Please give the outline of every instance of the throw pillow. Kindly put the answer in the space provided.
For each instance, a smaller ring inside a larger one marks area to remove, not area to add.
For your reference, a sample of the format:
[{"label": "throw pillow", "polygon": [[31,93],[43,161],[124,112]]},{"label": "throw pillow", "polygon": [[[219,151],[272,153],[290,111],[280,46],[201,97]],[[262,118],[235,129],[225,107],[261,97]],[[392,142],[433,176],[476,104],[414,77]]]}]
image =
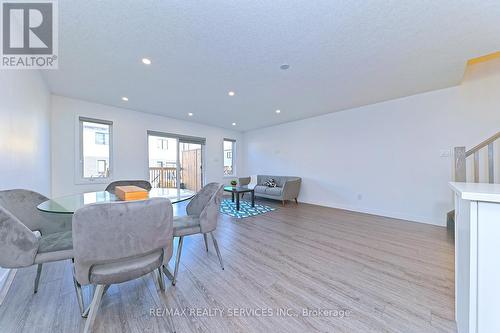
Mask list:
[{"label": "throw pillow", "polygon": [[271,178],[267,180],[264,185],[268,187],[276,187],[277,185],[274,179]]}]

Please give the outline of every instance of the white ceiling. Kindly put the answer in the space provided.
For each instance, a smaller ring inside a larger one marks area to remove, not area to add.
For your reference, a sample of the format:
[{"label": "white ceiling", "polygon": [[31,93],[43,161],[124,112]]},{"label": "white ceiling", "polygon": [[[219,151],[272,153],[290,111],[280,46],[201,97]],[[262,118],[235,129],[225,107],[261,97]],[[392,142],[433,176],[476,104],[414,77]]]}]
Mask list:
[{"label": "white ceiling", "polygon": [[[59,1],[59,70],[45,71],[45,76],[52,92],[61,95],[244,131],[455,85],[460,82],[468,59],[500,50],[500,0],[462,0],[275,0],[177,1],[97,0]],[[151,58],[153,64],[147,67],[140,62],[143,57]],[[287,62],[291,67],[285,72],[278,67]],[[229,90],[235,90],[236,96],[228,97]],[[122,102],[121,96],[128,96],[129,102]],[[275,112],[276,108],[282,111],[278,116]]]}]

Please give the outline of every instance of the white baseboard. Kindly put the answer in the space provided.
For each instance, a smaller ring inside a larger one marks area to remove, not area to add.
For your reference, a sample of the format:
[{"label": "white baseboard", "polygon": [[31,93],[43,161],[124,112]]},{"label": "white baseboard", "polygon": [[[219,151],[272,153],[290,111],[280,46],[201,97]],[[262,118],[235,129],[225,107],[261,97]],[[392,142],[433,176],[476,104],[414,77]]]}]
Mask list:
[{"label": "white baseboard", "polygon": [[315,202],[301,201],[301,202],[333,208],[374,215],[391,218],[408,221],[409,222],[428,224],[437,226],[446,227],[446,214],[441,221],[435,221],[435,219],[430,217],[418,216],[413,216],[406,214],[397,213],[384,211],[382,210],[351,206],[341,204],[331,203],[321,203]]}]

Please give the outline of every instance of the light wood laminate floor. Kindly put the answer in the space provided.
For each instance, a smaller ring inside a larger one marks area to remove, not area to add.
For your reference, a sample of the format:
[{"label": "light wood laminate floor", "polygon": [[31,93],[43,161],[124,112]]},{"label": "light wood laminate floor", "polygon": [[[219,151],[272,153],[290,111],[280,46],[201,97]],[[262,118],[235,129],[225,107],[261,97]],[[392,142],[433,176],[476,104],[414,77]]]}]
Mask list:
[{"label": "light wood laminate floor", "polygon": [[[167,280],[167,290],[162,294],[150,274],[135,281],[111,286],[103,299],[94,327],[96,332],[168,332],[169,326],[165,316],[151,316],[151,310],[173,308],[180,312],[172,317],[178,332],[455,332],[454,315],[454,266],[453,243],[444,228],[305,204],[281,206],[271,201],[260,201],[265,204],[276,206],[277,210],[260,216],[238,220],[222,215],[216,233],[226,269],[221,271],[212,243],[209,253],[205,252],[202,235],[185,238],[178,281],[174,288]],[[38,294],[34,295],[32,291],[36,268],[19,269],[0,309],[0,332],[77,332],[83,329],[84,322],[80,316],[72,282],[70,261],[44,265]],[[318,315],[304,316],[303,309],[331,310]],[[347,310],[347,316],[340,317],[335,310]],[[173,258],[169,264],[173,271]],[[90,292],[86,290],[87,303]]]}]

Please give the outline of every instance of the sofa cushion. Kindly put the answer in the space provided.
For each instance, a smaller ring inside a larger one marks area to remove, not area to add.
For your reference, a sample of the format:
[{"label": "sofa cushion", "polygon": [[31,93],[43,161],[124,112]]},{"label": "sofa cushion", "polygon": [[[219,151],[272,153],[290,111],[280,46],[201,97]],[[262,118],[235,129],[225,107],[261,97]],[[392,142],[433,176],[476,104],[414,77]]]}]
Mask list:
[{"label": "sofa cushion", "polygon": [[257,183],[260,185],[264,185],[265,182],[270,179],[274,179],[277,186],[279,187],[283,187],[286,182],[286,181],[291,180],[297,179],[299,177],[286,176],[266,175],[258,175],[257,178]]},{"label": "sofa cushion", "polygon": [[276,176],[275,178],[276,186],[279,187],[283,187],[285,182],[285,177],[281,176]]},{"label": "sofa cushion", "polygon": [[260,185],[256,185],[254,188],[255,193],[260,193],[265,194],[267,187],[268,186]]},{"label": "sofa cushion", "polygon": [[266,187],[265,194],[275,196],[281,196],[282,192],[282,188],[280,187]]}]

